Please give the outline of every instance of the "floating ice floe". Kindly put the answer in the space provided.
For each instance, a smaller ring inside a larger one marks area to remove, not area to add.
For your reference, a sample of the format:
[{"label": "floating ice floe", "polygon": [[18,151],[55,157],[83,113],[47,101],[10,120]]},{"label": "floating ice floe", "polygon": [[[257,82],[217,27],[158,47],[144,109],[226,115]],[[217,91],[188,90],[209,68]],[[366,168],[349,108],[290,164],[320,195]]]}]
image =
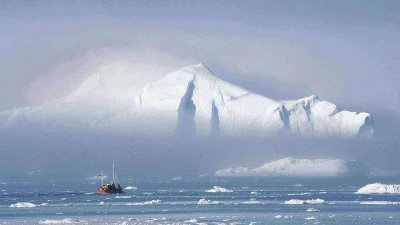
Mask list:
[{"label": "floating ice floe", "polygon": [[198,199],[200,200],[196,203],[199,205],[214,205],[221,204],[221,202],[217,201],[208,200],[204,199]]},{"label": "floating ice floe", "polygon": [[214,186],[213,188],[205,191],[205,192],[214,193],[230,193],[234,191],[227,189],[220,186]]},{"label": "floating ice floe", "polygon": [[67,218],[59,220],[51,219],[41,220],[40,219],[39,224],[76,224],[87,223],[86,221],[80,220],[74,220],[70,218]]},{"label": "floating ice floe", "polygon": [[308,216],[310,217],[306,217],[305,220],[316,220],[317,218],[313,216]]},{"label": "floating ice floe", "polygon": [[142,202],[135,202],[127,203],[126,205],[138,206],[147,205],[160,204],[163,202],[159,199],[155,200],[153,200]]},{"label": "floating ice floe", "polygon": [[14,204],[12,204],[8,207],[15,208],[28,208],[37,207],[37,205],[33,203],[27,202],[18,202]]},{"label": "floating ice floe", "polygon": [[356,193],[361,194],[400,194],[400,184],[390,184],[372,183],[374,184],[369,184],[359,189]]},{"label": "floating ice floe", "polygon": [[324,204],[325,201],[322,199],[317,198],[317,199],[304,200],[296,199],[292,199],[284,202],[284,204]]},{"label": "floating ice floe", "polygon": [[309,208],[305,211],[310,212],[317,212],[321,210],[313,208]]},{"label": "floating ice floe", "polygon": [[241,203],[243,204],[261,204],[261,202],[259,201],[253,200],[249,200],[251,201],[245,201]]},{"label": "floating ice floe", "polygon": [[137,187],[129,186],[128,186],[123,189],[127,190],[137,190]]},{"label": "floating ice floe", "polygon": [[383,201],[382,201],[364,201],[360,202],[360,204],[365,205],[399,205],[400,203],[400,202]]},{"label": "floating ice floe", "polygon": [[190,219],[183,222],[187,223],[197,223],[198,221],[198,220],[194,218],[192,219]]}]

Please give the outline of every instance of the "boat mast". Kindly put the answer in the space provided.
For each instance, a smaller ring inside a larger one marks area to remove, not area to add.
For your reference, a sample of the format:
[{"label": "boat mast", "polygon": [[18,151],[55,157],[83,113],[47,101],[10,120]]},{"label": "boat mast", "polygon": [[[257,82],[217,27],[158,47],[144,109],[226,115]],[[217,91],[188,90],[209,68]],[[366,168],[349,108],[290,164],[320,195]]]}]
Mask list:
[{"label": "boat mast", "polygon": [[112,169],[113,169],[112,174],[112,182],[115,183],[115,165],[113,160],[113,164]]},{"label": "boat mast", "polygon": [[100,177],[101,182],[101,186],[105,185],[104,184],[104,175],[102,171],[101,170],[100,174],[98,174],[99,179]]}]

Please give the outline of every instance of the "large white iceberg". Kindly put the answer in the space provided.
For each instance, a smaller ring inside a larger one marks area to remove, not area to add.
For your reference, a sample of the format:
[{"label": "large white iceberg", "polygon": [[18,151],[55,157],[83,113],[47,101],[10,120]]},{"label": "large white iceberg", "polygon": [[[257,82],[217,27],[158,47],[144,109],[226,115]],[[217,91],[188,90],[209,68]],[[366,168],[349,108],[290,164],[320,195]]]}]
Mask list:
[{"label": "large white iceberg", "polygon": [[361,188],[356,192],[359,194],[400,194],[400,184],[387,184],[375,183],[371,183],[373,184],[369,184]]},{"label": "large white iceberg", "polygon": [[[0,112],[0,129],[25,129],[34,127],[57,128],[87,129],[99,131],[149,134],[153,135],[210,137],[257,137],[262,138],[285,134],[318,137],[342,137],[371,136],[374,130],[372,117],[367,113],[359,113],[342,110],[335,105],[326,101],[320,100],[316,95],[293,101],[281,101],[262,96],[222,80],[218,78],[202,64],[184,67],[179,71],[167,74],[164,78],[146,85],[141,92],[137,90],[134,79],[126,79],[130,74],[114,75],[123,71],[117,64],[114,68],[108,68],[100,71],[86,79],[76,91],[66,97],[44,103],[39,105]],[[118,80],[120,76],[125,77],[124,81]]]},{"label": "large white iceberg", "polygon": [[298,159],[290,157],[285,158],[267,163],[257,168],[251,169],[245,167],[231,168],[216,171],[215,175],[218,176],[276,176],[299,177],[333,177],[345,175],[349,172],[349,163],[347,160],[339,159],[328,158],[320,159]]}]

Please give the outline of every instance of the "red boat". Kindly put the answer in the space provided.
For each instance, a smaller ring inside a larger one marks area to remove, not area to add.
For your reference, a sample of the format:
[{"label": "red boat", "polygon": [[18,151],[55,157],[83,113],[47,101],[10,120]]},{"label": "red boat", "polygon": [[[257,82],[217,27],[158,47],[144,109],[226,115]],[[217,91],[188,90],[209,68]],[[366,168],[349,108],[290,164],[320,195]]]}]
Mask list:
[{"label": "red boat", "polygon": [[101,194],[112,194],[123,193],[123,191],[118,179],[115,170],[115,166],[113,162],[112,182],[110,183],[104,183],[105,174],[102,172],[101,172],[97,175],[101,181],[101,186],[97,189],[96,193]]}]

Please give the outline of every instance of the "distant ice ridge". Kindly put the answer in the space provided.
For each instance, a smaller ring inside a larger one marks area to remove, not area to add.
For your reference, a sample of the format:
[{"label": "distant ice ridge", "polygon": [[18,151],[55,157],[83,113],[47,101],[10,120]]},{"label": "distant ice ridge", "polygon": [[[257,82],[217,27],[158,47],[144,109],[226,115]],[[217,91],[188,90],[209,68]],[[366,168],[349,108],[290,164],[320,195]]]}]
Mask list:
[{"label": "distant ice ridge", "polygon": [[218,176],[277,176],[300,177],[333,177],[345,175],[349,170],[349,166],[348,161],[341,159],[326,158],[324,159],[298,159],[290,157],[285,158],[267,163],[257,168],[251,169],[245,167],[229,168],[217,171],[216,171],[215,175]]},{"label": "distant ice ridge", "polygon": [[398,184],[390,184],[372,183],[374,184],[369,184],[361,188],[356,192],[359,194],[400,194],[400,185]]},{"label": "distant ice ridge", "polygon": [[37,205],[33,203],[29,202],[18,202],[14,204],[12,204],[8,207],[15,208],[28,208],[37,207]]},{"label": "distant ice ridge", "polygon": [[179,71],[167,74],[164,78],[146,85],[140,93],[134,79],[125,79],[131,74],[124,74],[123,65],[116,65],[102,69],[85,80],[78,89],[67,97],[34,106],[0,112],[0,129],[26,129],[32,127],[47,127],[101,130],[109,132],[128,132],[176,136],[217,137],[256,137],[263,138],[283,134],[290,134],[311,137],[342,137],[371,136],[374,130],[372,117],[367,113],[357,113],[342,110],[332,103],[320,100],[316,95],[293,101],[280,101],[256,94],[215,77],[213,73],[202,64],[184,67]]}]

